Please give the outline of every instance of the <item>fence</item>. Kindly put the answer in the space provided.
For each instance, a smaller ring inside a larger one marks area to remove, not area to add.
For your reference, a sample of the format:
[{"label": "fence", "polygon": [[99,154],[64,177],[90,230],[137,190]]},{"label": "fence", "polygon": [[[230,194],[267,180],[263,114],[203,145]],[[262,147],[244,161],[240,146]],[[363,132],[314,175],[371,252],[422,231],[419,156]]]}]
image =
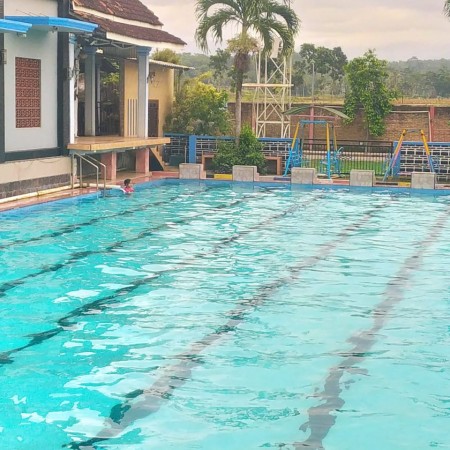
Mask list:
[{"label": "fence", "polygon": [[[171,143],[165,145],[163,156],[164,161],[169,163],[169,165],[176,165],[171,163],[182,162],[203,163],[206,170],[211,169],[211,162],[221,142],[233,141],[234,137],[199,136],[176,134],[169,133],[164,135],[171,138]],[[268,168],[268,173],[281,174],[285,166],[290,150],[292,139],[275,138],[259,138],[263,145],[263,153],[266,159]]]},{"label": "fence", "polygon": [[[389,141],[363,141],[338,140],[336,151],[332,151],[330,156],[331,170],[331,174],[348,176],[351,169],[374,170],[376,175],[383,176],[393,155],[393,143]],[[300,154],[301,166],[316,168],[317,172],[327,174],[327,145],[325,140],[304,140],[301,147]]]}]

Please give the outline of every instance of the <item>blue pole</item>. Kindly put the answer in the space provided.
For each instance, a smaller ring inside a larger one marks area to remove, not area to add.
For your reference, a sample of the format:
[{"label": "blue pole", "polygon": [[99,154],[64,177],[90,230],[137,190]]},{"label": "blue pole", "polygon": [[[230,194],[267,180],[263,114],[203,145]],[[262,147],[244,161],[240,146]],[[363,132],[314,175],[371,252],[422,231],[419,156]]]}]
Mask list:
[{"label": "blue pole", "polygon": [[190,135],[188,141],[188,162],[191,163],[196,163],[196,146],[197,136],[193,135]]}]

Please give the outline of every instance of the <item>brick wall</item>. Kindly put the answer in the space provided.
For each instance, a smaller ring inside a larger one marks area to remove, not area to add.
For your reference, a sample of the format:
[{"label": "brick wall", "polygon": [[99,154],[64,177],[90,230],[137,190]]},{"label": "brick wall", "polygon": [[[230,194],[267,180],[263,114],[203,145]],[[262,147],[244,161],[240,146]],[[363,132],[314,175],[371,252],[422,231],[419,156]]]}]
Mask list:
[{"label": "brick wall", "polygon": [[[362,114],[359,114],[351,124],[347,125],[340,120],[337,122],[336,129],[337,139],[348,140],[372,140],[393,141],[398,139],[403,129],[423,129],[429,139],[430,118],[433,131],[434,129],[433,141],[438,142],[450,142],[450,107],[430,107],[422,105],[396,105],[386,121],[386,133],[382,136],[375,138],[372,136],[367,136],[366,128],[363,119]],[[242,108],[242,117],[243,123],[253,124],[254,122],[252,103],[243,103]],[[314,139],[325,139],[325,127],[316,125],[314,128]],[[296,116],[291,116],[291,135],[293,135],[298,119]],[[271,129],[269,125],[267,128],[267,137],[277,137],[275,129]],[[229,109],[231,114],[234,114],[234,104],[230,102]],[[408,139],[414,140],[420,137],[411,135]],[[337,109],[342,109],[342,105],[331,105]],[[305,133],[308,134],[310,130],[305,128]],[[302,106],[299,103],[292,106]]]}]

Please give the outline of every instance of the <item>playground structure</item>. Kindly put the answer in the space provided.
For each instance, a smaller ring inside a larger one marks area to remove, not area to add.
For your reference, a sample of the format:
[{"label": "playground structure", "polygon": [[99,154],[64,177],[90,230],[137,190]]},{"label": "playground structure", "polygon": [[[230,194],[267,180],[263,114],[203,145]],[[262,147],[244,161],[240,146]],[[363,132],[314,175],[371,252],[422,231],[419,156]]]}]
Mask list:
[{"label": "playground structure", "polygon": [[389,163],[383,179],[384,183],[388,177],[395,177],[398,173],[398,168],[400,164],[400,158],[402,146],[405,140],[405,136],[409,133],[416,132],[420,132],[421,138],[425,152],[428,166],[430,173],[436,173],[436,168],[437,162],[433,158],[431,154],[427,139],[424,130],[412,129],[404,129],[401,134],[392,157]]},{"label": "playground structure", "polygon": [[[337,146],[336,131],[335,127],[338,117],[347,118],[347,116],[341,112],[329,107],[319,107],[334,114],[332,115],[312,116],[300,115],[297,123],[285,169],[283,176],[286,176],[293,167],[305,167],[311,163],[305,157],[304,153],[305,137],[304,139],[306,127],[317,125],[324,126],[326,131],[326,157],[319,162],[318,172],[324,174],[329,178],[335,174],[341,175],[341,156],[343,148]],[[293,108],[285,112],[286,115],[294,115],[305,110],[305,106],[298,108]]]}]

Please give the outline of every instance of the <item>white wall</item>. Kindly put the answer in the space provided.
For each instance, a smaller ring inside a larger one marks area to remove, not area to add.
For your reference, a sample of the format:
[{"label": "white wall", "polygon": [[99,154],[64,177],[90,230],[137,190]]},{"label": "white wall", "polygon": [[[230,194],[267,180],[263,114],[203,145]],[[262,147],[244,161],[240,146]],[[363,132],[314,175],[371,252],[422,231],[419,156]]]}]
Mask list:
[{"label": "white wall", "polygon": [[[57,32],[34,31],[30,30],[25,37],[20,37],[14,34],[5,34],[5,47],[7,51],[7,63],[5,67],[5,152],[54,148],[58,146],[57,137]],[[41,128],[16,128],[15,105],[15,57],[41,59]],[[19,1],[5,0],[5,15],[42,15],[57,16],[57,0],[23,0]]]}]

